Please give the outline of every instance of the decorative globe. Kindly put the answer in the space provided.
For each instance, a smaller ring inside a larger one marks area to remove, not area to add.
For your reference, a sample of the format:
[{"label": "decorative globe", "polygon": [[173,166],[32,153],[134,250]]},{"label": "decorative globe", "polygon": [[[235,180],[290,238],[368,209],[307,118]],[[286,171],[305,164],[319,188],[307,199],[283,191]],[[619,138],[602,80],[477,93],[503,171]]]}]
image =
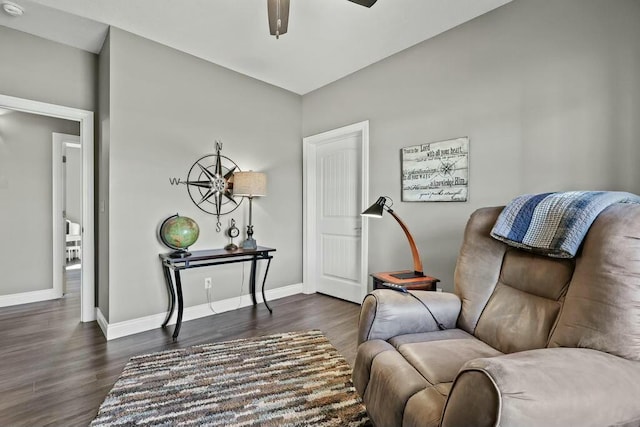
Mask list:
[{"label": "decorative globe", "polygon": [[160,228],[159,235],[162,242],[171,249],[177,250],[179,254],[187,255],[186,249],[195,243],[199,236],[199,226],[193,219],[176,214],[164,220]]}]

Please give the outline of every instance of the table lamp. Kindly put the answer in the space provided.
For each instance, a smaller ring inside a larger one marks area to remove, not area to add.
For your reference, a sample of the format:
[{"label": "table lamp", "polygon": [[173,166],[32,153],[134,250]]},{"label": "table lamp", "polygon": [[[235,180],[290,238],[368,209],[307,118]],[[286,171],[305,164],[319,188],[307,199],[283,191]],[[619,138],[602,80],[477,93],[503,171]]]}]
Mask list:
[{"label": "table lamp", "polygon": [[244,249],[256,249],[257,247],[256,241],[253,237],[252,212],[252,198],[260,196],[266,196],[266,174],[258,172],[249,171],[247,172],[237,172],[233,174],[233,195],[238,196],[247,197],[249,200],[249,223],[247,227],[247,239],[241,243],[241,247]]},{"label": "table lamp", "polygon": [[407,237],[411,250],[413,258],[414,271],[412,272],[394,274],[390,275],[399,279],[406,279],[418,277],[425,277],[420,256],[414,240],[407,226],[395,213],[391,208],[393,201],[389,196],[380,196],[376,202],[360,214],[363,216],[381,218],[383,215],[384,210],[388,211],[395,219],[399,224]]}]

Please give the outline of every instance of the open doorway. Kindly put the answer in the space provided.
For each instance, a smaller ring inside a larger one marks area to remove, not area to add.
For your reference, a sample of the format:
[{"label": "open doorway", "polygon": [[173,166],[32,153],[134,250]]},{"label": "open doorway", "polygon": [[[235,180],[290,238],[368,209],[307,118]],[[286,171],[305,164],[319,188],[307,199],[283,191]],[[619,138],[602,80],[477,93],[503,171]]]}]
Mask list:
[{"label": "open doorway", "polygon": [[[9,244],[0,246],[0,251],[11,252],[0,257],[0,261],[11,265],[0,265],[3,270],[14,272],[12,277],[6,276],[0,285],[0,307],[59,298],[63,295],[67,262],[67,256],[79,265],[74,282],[78,284],[81,310],[78,319],[85,322],[95,320],[93,209],[93,112],[0,95],[0,157],[0,223],[12,225],[7,227]],[[68,190],[64,184],[64,173],[76,174],[73,183],[79,190],[79,210],[74,208],[75,226],[68,232],[65,194]],[[67,171],[62,162],[66,155],[80,163],[80,170]],[[68,234],[76,244],[70,251],[66,248]],[[63,142],[56,144],[56,135],[62,136]],[[58,169],[54,160],[59,156],[60,162]]]},{"label": "open doorway", "polygon": [[82,241],[82,147],[79,135],[59,133],[52,133],[53,147],[52,165],[53,175],[53,197],[60,199],[53,203],[53,219],[62,223],[64,235],[64,256],[62,262],[64,266],[62,293],[66,296],[71,292],[80,294],[79,284],[83,273],[81,269]]}]

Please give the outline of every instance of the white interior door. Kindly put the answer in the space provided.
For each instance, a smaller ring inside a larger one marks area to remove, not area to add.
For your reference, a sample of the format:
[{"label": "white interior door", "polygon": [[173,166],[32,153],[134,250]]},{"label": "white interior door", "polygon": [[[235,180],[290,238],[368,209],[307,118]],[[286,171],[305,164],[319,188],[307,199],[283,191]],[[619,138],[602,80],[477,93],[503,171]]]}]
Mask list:
[{"label": "white interior door", "polygon": [[59,298],[63,295],[65,279],[65,230],[64,207],[64,141],[60,137],[62,134],[53,133],[52,158],[52,205],[53,235],[52,239],[53,245],[53,249],[52,253],[53,259],[53,270],[52,275],[53,293],[52,298]]},{"label": "white interior door", "polygon": [[306,218],[305,247],[305,287],[308,292],[319,292],[360,304],[367,291],[367,244],[366,221],[360,214],[366,204],[367,196],[367,173],[368,153],[366,141],[368,137],[368,123],[364,122],[311,137],[305,139],[305,182],[307,190],[305,196]]}]

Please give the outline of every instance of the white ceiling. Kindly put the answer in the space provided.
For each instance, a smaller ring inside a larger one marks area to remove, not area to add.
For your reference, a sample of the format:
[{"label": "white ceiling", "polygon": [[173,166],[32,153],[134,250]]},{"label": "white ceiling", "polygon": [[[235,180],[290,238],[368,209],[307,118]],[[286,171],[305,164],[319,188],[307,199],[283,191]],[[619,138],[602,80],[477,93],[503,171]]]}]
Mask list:
[{"label": "white ceiling", "polygon": [[277,40],[268,34],[267,0],[11,0],[25,8],[25,15],[15,19],[0,12],[0,24],[97,53],[109,24],[299,94],[307,93],[507,3],[512,0],[380,0],[369,9],[345,0],[291,0],[291,6],[288,32]]}]

